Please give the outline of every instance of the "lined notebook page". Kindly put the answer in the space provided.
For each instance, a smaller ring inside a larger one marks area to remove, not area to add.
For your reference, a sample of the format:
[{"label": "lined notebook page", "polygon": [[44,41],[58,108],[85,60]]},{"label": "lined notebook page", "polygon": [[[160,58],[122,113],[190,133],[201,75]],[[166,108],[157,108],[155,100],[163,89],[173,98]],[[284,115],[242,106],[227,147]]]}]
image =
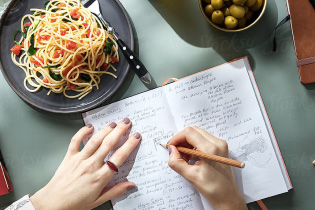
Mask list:
[{"label": "lined notebook page", "polygon": [[128,116],[132,121],[132,127],[128,134],[123,137],[109,156],[124,142],[129,134],[135,131],[139,131],[142,135],[142,140],[140,144],[125,162],[119,169],[119,173],[115,174],[108,186],[116,184],[120,182],[128,180],[136,183],[137,189],[126,195],[112,201],[114,209],[124,210],[153,209],[203,209],[199,193],[184,179],[168,167],[168,152],[159,145],[159,143],[166,143],[171,137],[177,133],[174,120],[170,112],[163,88],[159,88],[154,90],[137,95],[109,105],[105,107],[83,114],[85,123],[92,124],[95,128],[95,132],[101,129],[108,123],[113,121],[117,122]]},{"label": "lined notebook page", "polygon": [[186,127],[196,125],[206,130],[213,135],[221,139],[226,140],[229,146],[230,153],[230,157],[246,163],[245,169],[234,168],[234,170],[239,188],[244,193],[246,202],[251,202],[282,193],[287,191],[287,187],[276,155],[261,111],[248,73],[251,69],[246,69],[246,59],[242,59],[231,63],[222,65],[213,69],[179,81],[170,85],[166,86],[168,102],[175,119],[177,129],[181,130]]}]

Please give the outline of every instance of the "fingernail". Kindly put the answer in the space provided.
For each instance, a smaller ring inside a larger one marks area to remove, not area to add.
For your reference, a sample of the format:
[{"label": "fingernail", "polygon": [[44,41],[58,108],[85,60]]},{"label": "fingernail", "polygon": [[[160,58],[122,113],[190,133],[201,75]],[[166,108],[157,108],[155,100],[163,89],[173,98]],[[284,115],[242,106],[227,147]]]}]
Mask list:
[{"label": "fingernail", "polygon": [[170,146],[168,147],[169,153],[170,155],[172,152],[172,146]]},{"label": "fingernail", "polygon": [[91,124],[87,124],[89,125],[86,125],[86,127],[90,128],[94,125]]},{"label": "fingernail", "polygon": [[112,128],[114,128],[118,125],[114,122],[112,122],[108,125]]},{"label": "fingernail", "polygon": [[131,190],[135,189],[135,186],[128,186],[127,189],[127,191],[131,191]]},{"label": "fingernail", "polygon": [[128,118],[124,118],[123,121],[125,124],[129,124],[130,123],[130,119]]},{"label": "fingernail", "polygon": [[134,135],[134,136],[136,139],[140,139],[141,137],[140,133],[136,132]]}]

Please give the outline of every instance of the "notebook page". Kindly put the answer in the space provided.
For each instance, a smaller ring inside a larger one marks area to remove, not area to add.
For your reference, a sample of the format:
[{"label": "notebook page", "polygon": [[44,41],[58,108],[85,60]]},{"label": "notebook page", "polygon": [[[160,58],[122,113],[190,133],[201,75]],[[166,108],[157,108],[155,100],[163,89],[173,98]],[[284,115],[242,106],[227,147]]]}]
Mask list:
[{"label": "notebook page", "polygon": [[[285,165],[277,143],[277,141],[273,132],[273,130],[269,121],[269,119],[266,111],[261,97],[253,74],[251,73],[253,72],[248,72],[249,77],[251,80],[252,86],[255,92],[258,103],[259,103],[260,109],[262,113],[264,118],[265,124],[269,133],[269,135],[272,141],[273,147],[279,163],[280,163],[281,170],[286,183],[287,188],[288,190],[293,188]],[[247,69],[250,69],[250,66],[248,61],[246,60],[244,60],[245,65]]]},{"label": "notebook page", "polygon": [[206,130],[215,136],[221,139],[226,140],[229,146],[230,153],[230,157],[245,162],[246,165],[244,169],[234,168],[236,179],[240,190],[243,194],[247,203],[282,193],[287,192],[287,187],[265,123],[248,75],[248,70],[244,64],[244,58],[189,77],[166,86],[167,97],[178,128],[180,130],[188,126],[196,125]]},{"label": "notebook page", "polygon": [[[177,132],[173,118],[169,110],[166,98],[162,87],[140,94],[92,111],[82,115],[86,124],[93,124],[96,132],[112,121],[117,122],[128,116],[132,121],[131,133],[138,130],[142,135],[142,139],[139,145],[120,168],[118,173],[116,173],[107,187],[128,180],[133,182],[137,185],[137,189],[112,201],[114,208],[118,210],[159,209],[203,209],[199,194],[187,181],[173,171],[168,166],[168,152],[158,144],[165,143]],[[109,156],[126,140],[127,136],[124,136],[109,155]]]}]

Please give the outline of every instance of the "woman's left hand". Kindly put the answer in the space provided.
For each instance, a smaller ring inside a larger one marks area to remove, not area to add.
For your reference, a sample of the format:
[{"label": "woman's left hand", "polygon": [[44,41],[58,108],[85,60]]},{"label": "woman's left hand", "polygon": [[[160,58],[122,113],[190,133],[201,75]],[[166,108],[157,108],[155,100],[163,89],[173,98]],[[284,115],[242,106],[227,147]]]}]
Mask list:
[{"label": "woman's left hand", "polygon": [[[104,161],[105,158],[118,141],[131,125],[131,121],[126,118],[117,124],[113,122],[109,124],[91,138],[83,149],[79,151],[80,144],[84,137],[91,133],[93,129],[92,125],[88,125],[80,129],[73,137],[70,144],[64,159],[51,180],[46,186],[34,194],[30,199],[36,209],[48,209],[52,210],[75,209],[91,209],[96,207],[111,199],[119,196],[125,193],[130,189],[134,188],[135,184],[131,182],[123,182],[106,189],[105,187],[112,177],[114,173]],[[129,138],[109,159],[118,167],[123,163],[140,141],[141,137],[140,133],[133,133]]]}]

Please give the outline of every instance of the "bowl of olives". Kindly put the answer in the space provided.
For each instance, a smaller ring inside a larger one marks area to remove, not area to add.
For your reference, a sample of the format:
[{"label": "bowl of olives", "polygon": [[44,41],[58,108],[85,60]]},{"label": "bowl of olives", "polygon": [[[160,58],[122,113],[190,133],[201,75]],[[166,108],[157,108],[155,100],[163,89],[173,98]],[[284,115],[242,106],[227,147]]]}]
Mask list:
[{"label": "bowl of olives", "polygon": [[230,32],[237,32],[245,30],[249,28],[255,24],[262,16],[266,8],[267,0],[199,0],[200,8],[204,16],[209,23],[216,28],[223,31]]}]

